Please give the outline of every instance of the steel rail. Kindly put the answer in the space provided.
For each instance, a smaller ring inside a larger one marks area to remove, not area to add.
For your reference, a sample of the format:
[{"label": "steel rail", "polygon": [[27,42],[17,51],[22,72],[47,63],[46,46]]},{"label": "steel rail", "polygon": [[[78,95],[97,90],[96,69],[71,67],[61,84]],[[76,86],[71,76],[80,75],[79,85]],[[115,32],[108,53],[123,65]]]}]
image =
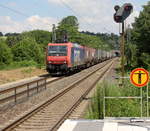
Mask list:
[{"label": "steel rail", "polygon": [[57,130],[59,127],[64,121],[71,113],[81,102],[86,95],[88,95],[89,92],[95,87],[98,82],[108,70],[110,69],[113,63],[112,62],[109,68],[109,69],[106,70],[99,76],[96,80],[86,91],[76,102],[73,106],[69,109],[68,110],[60,120],[55,124],[51,130],[53,131],[57,131]]},{"label": "steel rail", "polygon": [[[63,89],[55,94],[55,95],[43,102],[35,107],[29,111],[25,113],[21,116],[7,125],[3,128],[1,129],[4,130],[11,130],[18,126],[25,121],[41,110],[45,108],[45,107],[49,105],[53,102],[57,100],[57,99],[65,94],[77,85],[81,83],[84,80],[88,78],[99,70],[103,68],[110,63],[110,61],[112,62],[113,60],[109,60],[107,61],[106,61],[104,65],[101,67],[89,73],[85,76],[79,80],[77,81],[76,81],[64,89]],[[78,100],[78,102],[81,101],[81,98],[83,98],[83,96],[87,94],[91,89],[90,89],[85,93],[84,94],[84,95],[80,97],[80,100]],[[99,78],[101,78],[105,73],[107,70],[104,72],[103,72],[102,76],[101,74]],[[59,124],[57,124],[54,128],[58,126]],[[73,107],[75,107],[74,105]],[[60,121],[58,122],[60,123]]]}]

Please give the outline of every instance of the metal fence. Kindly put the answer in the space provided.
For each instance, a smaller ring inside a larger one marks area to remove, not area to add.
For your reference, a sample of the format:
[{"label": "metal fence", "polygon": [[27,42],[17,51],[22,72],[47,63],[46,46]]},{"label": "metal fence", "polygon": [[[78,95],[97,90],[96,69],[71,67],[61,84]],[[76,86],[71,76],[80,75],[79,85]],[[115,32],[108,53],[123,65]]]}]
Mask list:
[{"label": "metal fence", "polygon": [[36,90],[38,94],[40,88],[41,90],[41,87],[44,87],[45,90],[46,88],[46,78],[42,78],[28,82],[24,83],[18,83],[18,84],[11,87],[12,88],[8,88],[4,89],[6,88],[0,90],[0,104],[4,104],[4,103],[14,99],[15,104],[17,101],[17,97],[18,97],[22,96],[26,94],[27,98],[30,96],[30,92],[34,91],[35,90]]},{"label": "metal fence", "polygon": [[149,88],[148,90],[149,86],[147,83],[146,90],[146,101],[144,101],[143,96],[144,98],[143,93],[143,89],[141,86],[140,91],[140,95],[138,96],[106,96],[105,91],[105,87],[104,90],[104,94],[102,95],[104,95],[103,99],[104,97],[103,102],[103,114],[104,118],[107,117],[109,116],[106,116],[106,100],[110,99],[114,100],[115,99],[119,100],[126,99],[139,99],[140,101],[140,106],[139,104],[140,108],[140,117],[143,117],[143,112],[144,102],[146,102],[146,117],[149,117],[149,98],[150,100],[149,92]]}]

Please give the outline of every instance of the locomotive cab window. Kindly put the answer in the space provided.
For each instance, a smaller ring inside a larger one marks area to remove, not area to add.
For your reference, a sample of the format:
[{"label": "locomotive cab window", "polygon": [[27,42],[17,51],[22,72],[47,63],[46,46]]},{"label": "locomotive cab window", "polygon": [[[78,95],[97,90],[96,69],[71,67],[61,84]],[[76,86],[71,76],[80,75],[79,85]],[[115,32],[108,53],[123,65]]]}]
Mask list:
[{"label": "locomotive cab window", "polygon": [[67,46],[49,46],[48,51],[49,56],[67,56]]}]

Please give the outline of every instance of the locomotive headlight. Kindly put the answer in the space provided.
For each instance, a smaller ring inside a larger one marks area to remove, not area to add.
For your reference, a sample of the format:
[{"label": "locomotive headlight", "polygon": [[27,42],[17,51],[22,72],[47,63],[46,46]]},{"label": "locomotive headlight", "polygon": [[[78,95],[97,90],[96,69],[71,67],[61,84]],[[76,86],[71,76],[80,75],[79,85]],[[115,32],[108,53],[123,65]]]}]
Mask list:
[{"label": "locomotive headlight", "polygon": [[68,62],[64,61],[65,64]]},{"label": "locomotive headlight", "polygon": [[50,64],[53,62],[51,61],[47,62]]}]

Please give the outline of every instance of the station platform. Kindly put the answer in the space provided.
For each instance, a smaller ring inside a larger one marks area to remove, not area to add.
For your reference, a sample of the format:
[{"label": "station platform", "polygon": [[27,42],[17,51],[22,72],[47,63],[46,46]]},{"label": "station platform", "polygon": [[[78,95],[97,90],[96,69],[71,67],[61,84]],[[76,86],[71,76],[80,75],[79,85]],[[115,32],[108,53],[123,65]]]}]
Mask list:
[{"label": "station platform", "polygon": [[145,118],[107,118],[103,120],[73,120],[69,119],[64,122],[58,130],[59,131],[150,131],[150,117],[149,119]]}]

